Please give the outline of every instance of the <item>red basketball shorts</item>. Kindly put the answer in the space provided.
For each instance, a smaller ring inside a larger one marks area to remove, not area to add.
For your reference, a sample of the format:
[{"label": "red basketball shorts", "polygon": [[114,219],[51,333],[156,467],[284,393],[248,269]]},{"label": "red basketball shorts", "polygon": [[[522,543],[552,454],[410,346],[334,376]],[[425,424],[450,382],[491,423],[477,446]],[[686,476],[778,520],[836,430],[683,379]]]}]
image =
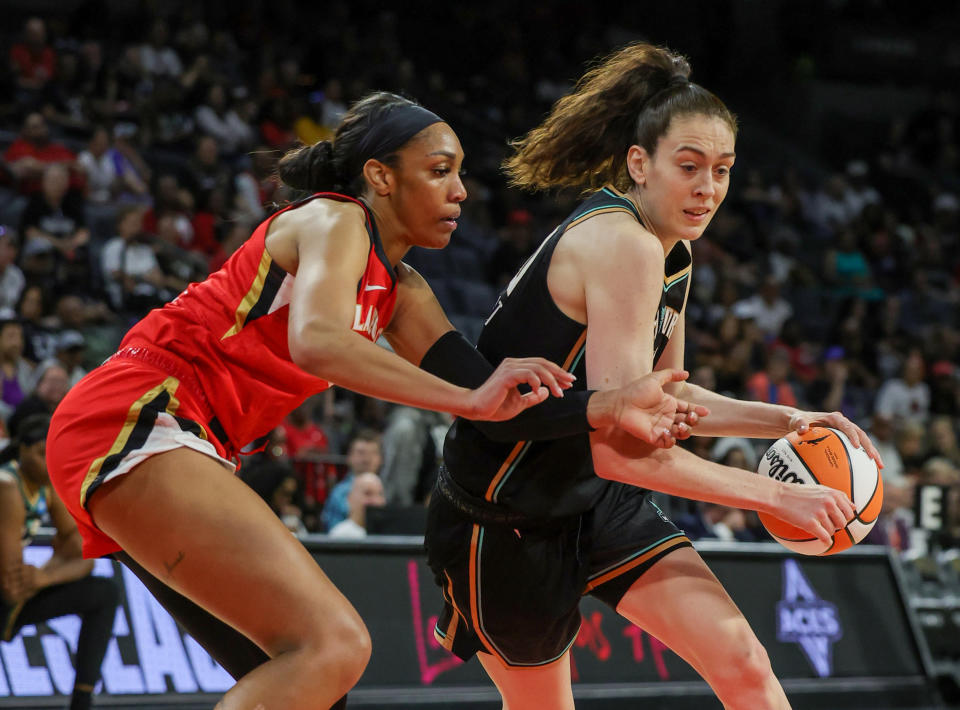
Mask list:
[{"label": "red basketball shorts", "polygon": [[208,428],[212,415],[199,388],[186,372],[179,378],[162,369],[136,359],[111,359],[90,373],[70,390],[53,415],[47,440],[46,455],[51,482],[77,523],[83,540],[83,556],[89,558],[99,557],[122,549],[115,541],[98,529],[87,510],[87,503],[103,483],[129,472],[152,455],[183,447],[195,450],[216,459],[231,470],[235,469],[224,446]]}]

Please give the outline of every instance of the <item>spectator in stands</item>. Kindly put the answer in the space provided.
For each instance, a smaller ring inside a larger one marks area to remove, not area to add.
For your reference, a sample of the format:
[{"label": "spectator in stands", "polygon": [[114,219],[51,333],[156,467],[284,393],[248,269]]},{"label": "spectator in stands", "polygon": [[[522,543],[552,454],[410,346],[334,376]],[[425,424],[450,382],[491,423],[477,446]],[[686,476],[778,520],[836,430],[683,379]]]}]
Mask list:
[{"label": "spectator in stands", "polygon": [[349,512],[348,517],[333,526],[328,533],[331,537],[343,539],[356,539],[366,537],[366,508],[372,506],[384,506],[386,502],[382,483],[378,474],[369,472],[356,475],[347,498],[347,503]]},{"label": "spectator in stands", "polygon": [[25,286],[25,279],[23,273],[16,263],[18,252],[19,237],[13,228],[0,225],[0,309],[12,310],[16,307]]},{"label": "spectator in stands", "polygon": [[884,463],[884,467],[881,472],[884,483],[885,490],[891,486],[902,486],[906,484],[904,465],[901,459],[898,446],[894,434],[893,422],[890,418],[875,412],[872,417],[869,434]]},{"label": "spectator in stands", "polygon": [[876,409],[879,414],[892,419],[896,427],[906,421],[925,422],[929,415],[930,405],[930,388],[924,380],[925,366],[922,353],[914,348],[908,355],[902,367],[902,376],[889,379],[883,383],[877,396]]},{"label": "spectator in stands", "polygon": [[23,328],[12,312],[0,313],[0,389],[0,417],[4,422],[8,422],[15,409],[21,404],[30,392],[33,379],[33,366],[23,357],[24,349]]},{"label": "spectator in stands", "polygon": [[322,527],[329,532],[335,525],[349,516],[349,509],[347,500],[353,481],[358,474],[365,473],[378,473],[382,463],[381,438],[379,432],[367,429],[358,432],[349,442],[346,458],[347,471],[344,477],[331,491],[324,506],[321,516]]},{"label": "spectator in stands", "polygon": [[40,250],[36,253],[50,252],[54,259],[54,277],[63,280],[73,278],[75,284],[90,284],[87,246],[91,235],[87,228],[83,200],[79,193],[70,190],[68,170],[62,165],[52,164],[44,168],[41,192],[32,195],[21,217],[20,230],[23,241],[24,256],[32,252],[31,246]]},{"label": "spectator in stands", "polygon": [[34,385],[31,392],[16,406],[7,423],[8,430],[11,436],[16,436],[19,430],[20,423],[30,416],[40,414],[48,416],[52,415],[56,407],[66,394],[70,387],[68,372],[59,362],[51,361],[35,368],[33,375]]},{"label": "spectator in stands", "polygon": [[323,503],[335,482],[335,466],[327,460],[330,453],[330,443],[326,431],[314,420],[314,413],[318,404],[332,396],[332,389],[308,398],[288,415],[281,426],[285,434],[286,453],[302,484],[305,504],[311,510],[316,506]]},{"label": "spectator in stands", "polygon": [[229,106],[226,88],[223,84],[213,84],[208,90],[205,103],[198,106],[194,114],[198,128],[206,135],[215,139],[215,146],[226,156],[233,156],[248,149],[254,141],[254,133],[251,127],[241,119],[234,109]]},{"label": "spectator in stands", "polygon": [[954,422],[950,417],[941,415],[931,419],[929,425],[929,435],[930,439],[929,452],[930,456],[942,458],[956,468],[960,468],[960,447]]},{"label": "spectator in stands", "polygon": [[101,254],[101,269],[111,306],[117,311],[126,311],[141,315],[151,308],[159,306],[173,296],[165,287],[165,277],[153,249],[146,239],[142,227],[144,209],[138,205],[132,204],[121,207],[117,216],[117,235],[104,244]]},{"label": "spectator in stands", "polygon": [[524,209],[514,209],[508,213],[505,226],[499,232],[499,243],[488,260],[486,280],[500,289],[506,285],[536,246],[536,235],[532,225],[533,219],[532,214]]},{"label": "spectator in stands", "polygon": [[[65,145],[51,140],[46,119],[39,111],[28,114],[24,120],[20,135],[7,149],[4,154],[4,160],[16,178],[20,194],[31,195],[40,191],[42,178],[46,167],[53,163],[62,164],[69,169],[75,164],[76,156]],[[77,178],[74,182],[74,187],[80,187],[81,183]]]},{"label": "spectator in stands", "polygon": [[[94,563],[81,557],[81,543],[76,524],[51,486],[46,469],[45,442],[50,418],[37,415],[24,420],[19,434],[0,456],[3,462],[0,466],[0,641],[8,642],[26,625],[72,614],[80,615],[81,620],[75,655],[75,674],[69,710],[89,710],[94,689],[100,678],[100,667],[110,641],[119,597],[118,590],[112,579],[91,575]],[[54,527],[53,556],[41,567],[26,564],[21,549],[31,542],[41,524]]]},{"label": "spectator in stands", "polygon": [[39,283],[31,282],[24,288],[16,308],[16,314],[23,329],[24,349],[24,357],[31,362],[39,362],[55,355],[56,349],[56,333],[50,328],[50,294]]},{"label": "spectator in stands", "polygon": [[387,502],[393,505],[409,506],[422,501],[427,492],[433,489],[443,439],[453,418],[443,414],[409,407],[395,406],[388,415],[382,439],[383,463],[380,473]]},{"label": "spectator in stands", "polygon": [[932,414],[947,415],[953,417],[960,417],[960,381],[957,377],[957,368],[951,361],[943,359],[933,363],[931,367],[930,387],[931,403],[930,410]]},{"label": "spectator in stands", "polygon": [[307,530],[302,518],[302,497],[298,479],[286,461],[264,457],[259,457],[240,469],[240,477],[265,501],[292,533],[305,534]]},{"label": "spectator in stands", "polygon": [[57,54],[47,41],[46,25],[43,19],[31,16],[25,23],[21,41],[14,43],[10,50],[10,61],[19,100],[26,103],[37,102],[50,81],[56,77]]},{"label": "spectator in stands", "polygon": [[68,389],[80,381],[87,372],[82,365],[86,349],[86,340],[81,332],[74,330],[64,330],[57,336],[56,357],[44,361],[39,364],[37,370],[43,372],[51,365],[60,365],[67,374],[68,380],[67,385]]},{"label": "spectator in stands", "polygon": [[178,79],[183,72],[183,65],[175,49],[168,43],[169,31],[165,21],[158,19],[151,25],[146,42],[139,47],[139,59],[142,69],[150,76]]},{"label": "spectator in stands", "polygon": [[763,279],[763,284],[757,293],[734,304],[733,309],[734,314],[743,319],[752,318],[766,339],[771,340],[778,337],[784,324],[793,314],[793,307],[780,295],[780,285],[774,276],[769,275]]},{"label": "spectator in stands", "polygon": [[[111,145],[110,133],[105,126],[96,126],[85,150],[78,155],[77,162],[85,174],[87,186],[87,200],[95,205],[107,205],[124,196],[139,197],[147,193],[147,186],[120,148]],[[130,146],[129,141],[123,140],[124,146]],[[122,127],[118,127],[121,133],[126,132]]]},{"label": "spectator in stands", "polygon": [[212,191],[219,189],[224,192],[229,192],[232,186],[232,174],[220,158],[219,139],[209,135],[198,136],[193,154],[187,163],[184,178],[184,184],[194,197],[195,202],[202,203]]},{"label": "spectator in stands", "polygon": [[789,354],[780,348],[775,348],[767,353],[767,364],[764,369],[756,372],[749,378],[746,384],[748,399],[793,407],[797,407],[797,397],[789,380],[790,368]]}]

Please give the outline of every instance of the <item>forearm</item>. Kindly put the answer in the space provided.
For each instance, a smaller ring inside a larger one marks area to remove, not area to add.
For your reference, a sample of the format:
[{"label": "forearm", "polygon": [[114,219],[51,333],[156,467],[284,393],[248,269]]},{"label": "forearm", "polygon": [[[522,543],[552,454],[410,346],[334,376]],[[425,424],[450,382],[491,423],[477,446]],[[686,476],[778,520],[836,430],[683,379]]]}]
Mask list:
[{"label": "forearm", "polygon": [[[568,390],[562,399],[553,397],[509,420],[500,422],[474,422],[482,433],[493,441],[527,441],[549,440],[588,432],[595,428],[614,425],[615,399],[612,394],[603,396],[598,392]],[[426,352],[420,362],[420,368],[456,385],[472,388],[481,385],[494,371],[493,365],[459,332],[451,330],[441,336]]]},{"label": "forearm", "polygon": [[655,448],[617,430],[608,429],[591,434],[591,446],[595,471],[601,477],[635,486],[689,499],[700,500],[738,508],[767,511],[774,510],[782,483],[741,469],[720,465],[701,458],[679,447],[665,449]]},{"label": "forearm", "polygon": [[716,437],[723,436],[735,436],[753,438],[776,439],[786,434],[789,430],[790,419],[797,412],[796,408],[756,401],[739,400],[715,393],[696,385],[684,382],[676,396],[693,404],[703,405],[710,410],[710,415],[700,420],[696,427],[695,435]]},{"label": "forearm", "polygon": [[368,396],[419,408],[448,412],[460,416],[469,417],[472,413],[466,410],[468,389],[454,385],[421,369],[352,331],[326,329],[321,332],[305,333],[296,339],[302,343],[315,343],[314,347],[298,348],[291,340],[291,354],[296,364],[306,371],[337,385]]},{"label": "forearm", "polygon": [[41,574],[39,588],[52,586],[77,580],[85,577],[92,572],[94,564],[93,560],[87,560],[80,557],[66,557],[54,554],[40,570]]}]

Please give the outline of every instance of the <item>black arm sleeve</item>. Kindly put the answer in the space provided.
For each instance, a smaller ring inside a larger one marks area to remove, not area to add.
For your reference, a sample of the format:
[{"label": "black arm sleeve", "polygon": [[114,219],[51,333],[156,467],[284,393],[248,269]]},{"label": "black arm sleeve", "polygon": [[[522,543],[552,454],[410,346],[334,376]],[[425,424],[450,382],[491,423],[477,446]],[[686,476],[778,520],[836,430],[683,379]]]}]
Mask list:
[{"label": "black arm sleeve", "polygon": [[[476,421],[472,422],[483,434],[492,440],[501,442],[539,440],[549,440],[593,431],[587,420],[587,403],[593,390],[566,390],[563,398],[550,397],[540,404],[532,407],[510,420],[501,422]],[[495,369],[477,349],[459,331],[449,331],[436,341],[423,357],[420,367],[430,373],[459,386],[475,388],[483,384]]]}]

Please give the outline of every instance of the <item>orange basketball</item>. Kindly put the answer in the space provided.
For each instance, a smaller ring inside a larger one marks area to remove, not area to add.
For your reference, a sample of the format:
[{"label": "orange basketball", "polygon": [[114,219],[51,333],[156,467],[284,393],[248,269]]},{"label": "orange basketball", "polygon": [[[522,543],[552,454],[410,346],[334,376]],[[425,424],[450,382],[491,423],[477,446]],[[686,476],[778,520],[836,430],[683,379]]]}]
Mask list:
[{"label": "orange basketball", "polygon": [[845,435],[837,429],[822,427],[811,427],[805,434],[791,433],[775,442],[762,457],[757,473],[785,482],[800,485],[817,483],[843,491],[855,505],[856,517],[834,534],[831,543],[827,545],[809,533],[761,511],[759,517],[767,531],[779,542],[790,550],[806,555],[828,555],[844,550],[862,540],[875,524],[881,508],[883,497],[882,479],[875,463],[862,448],[855,449]]}]

